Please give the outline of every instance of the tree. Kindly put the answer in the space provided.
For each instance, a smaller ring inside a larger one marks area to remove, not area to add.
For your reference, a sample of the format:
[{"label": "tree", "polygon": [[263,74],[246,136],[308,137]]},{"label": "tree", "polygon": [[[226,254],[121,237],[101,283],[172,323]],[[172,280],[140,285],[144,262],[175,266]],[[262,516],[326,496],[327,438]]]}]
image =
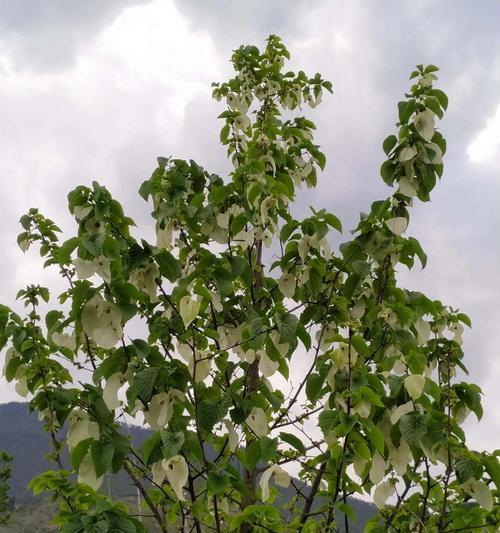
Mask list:
[{"label": "tree", "polygon": [[7,523],[10,517],[9,508],[9,485],[8,483],[11,476],[11,468],[10,464],[13,458],[10,454],[0,449],[0,525]]},{"label": "tree", "polygon": [[[394,189],[388,198],[373,203],[368,214],[363,214],[352,239],[332,253],[328,240],[329,230],[343,231],[338,217],[322,209],[299,221],[290,208],[300,187],[314,187],[326,157],[313,142],[314,123],[296,113],[306,105],[315,107],[333,86],[321,76],[283,70],[289,54],[279,38],[271,35],[263,52],[252,46],[241,46],[232,56],[236,77],[213,87],[214,98],[227,102],[220,138],[234,166],[227,179],[211,174],[193,161],[161,157],[151,177],[139,187],[141,196],[152,203],[157,239],[155,245],[132,235],[133,222],[102,185],[78,186],[67,197],[78,227],[77,235],[60,242],[58,226],[34,209],[20,219],[24,230],[17,240],[23,250],[37,242],[46,265],[57,267],[69,286],[59,297],[59,306],[41,317],[40,301],[49,302],[49,290],[33,284],[18,294],[29,310],[26,318],[1,307],[2,345],[8,345],[5,374],[22,396],[32,393],[31,407],[42,415],[54,446],[53,459],[59,468],[36,477],[31,485],[35,493],[49,491],[61,502],[60,531],[144,531],[142,523],[97,491],[105,474],[125,469],[163,532],[174,526],[184,531],[348,531],[352,515],[350,496],[371,493],[379,511],[365,531],[495,531],[500,514],[496,503],[500,469],[497,455],[468,450],[460,424],[470,410],[481,418],[480,387],[456,379],[456,369],[463,369],[462,335],[468,316],[420,293],[398,287],[396,271],[400,264],[412,269],[417,258],[424,268],[427,258],[417,240],[405,235],[413,201],[427,202],[442,172],[446,142],[434,125],[447,108],[447,96],[435,86],[437,67],[417,65],[409,94],[399,104],[398,135],[389,135],[382,145],[387,158],[380,169],[383,180]],[[140,450],[135,450],[118,422],[124,413],[142,416],[153,432]],[[273,504],[280,486],[290,485],[293,468],[299,471],[291,502],[279,508]],[[274,389],[270,380],[276,372],[292,383],[288,392]],[[60,461],[63,445],[69,449],[76,482]],[[289,370],[296,360],[308,363],[306,374],[298,376]],[[317,421],[318,433],[310,435],[301,428],[305,420]],[[57,430],[66,422],[69,428],[66,444],[59,441]]]}]

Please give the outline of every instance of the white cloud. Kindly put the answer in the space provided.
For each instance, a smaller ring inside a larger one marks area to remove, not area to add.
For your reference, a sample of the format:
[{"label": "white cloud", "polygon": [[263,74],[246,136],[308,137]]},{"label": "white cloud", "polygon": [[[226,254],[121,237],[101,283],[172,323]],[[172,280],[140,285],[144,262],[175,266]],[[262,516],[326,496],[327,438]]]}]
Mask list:
[{"label": "white cloud", "polygon": [[469,157],[472,162],[481,163],[485,163],[491,161],[494,157],[500,155],[500,103],[496,109],[495,113],[487,120],[486,125],[475,137],[473,141],[467,146],[467,152]]}]

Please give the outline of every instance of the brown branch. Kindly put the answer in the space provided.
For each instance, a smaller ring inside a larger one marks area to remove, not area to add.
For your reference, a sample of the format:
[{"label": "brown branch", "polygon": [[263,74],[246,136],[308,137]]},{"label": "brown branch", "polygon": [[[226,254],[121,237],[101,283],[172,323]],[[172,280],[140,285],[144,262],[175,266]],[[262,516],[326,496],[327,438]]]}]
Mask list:
[{"label": "brown branch", "polygon": [[140,481],[134,473],[130,465],[125,460],[124,464],[124,468],[127,473],[134,484],[138,489],[153,514],[163,533],[168,533],[164,518],[160,514],[157,508],[152,501],[149,496],[146,490]]}]

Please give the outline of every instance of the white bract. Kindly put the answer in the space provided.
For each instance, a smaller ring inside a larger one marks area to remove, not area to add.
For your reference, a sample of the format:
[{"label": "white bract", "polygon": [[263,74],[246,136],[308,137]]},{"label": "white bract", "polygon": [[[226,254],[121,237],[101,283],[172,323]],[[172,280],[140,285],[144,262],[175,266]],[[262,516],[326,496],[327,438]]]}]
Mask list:
[{"label": "white bract", "polygon": [[420,345],[425,344],[428,340],[430,336],[431,332],[431,328],[430,324],[419,317],[415,322],[414,326],[417,332],[417,343]]},{"label": "white bract", "polygon": [[373,496],[373,500],[375,504],[379,509],[383,508],[386,502],[395,492],[395,487],[393,483],[389,480],[379,484],[375,489]]},{"label": "white bract", "polygon": [[362,300],[358,300],[352,308],[350,312],[352,318],[356,320],[358,320],[362,318],[365,312],[366,307],[364,302]]},{"label": "white bract", "polygon": [[120,406],[120,401],[118,397],[118,392],[121,387],[126,383],[126,378],[120,371],[110,376],[107,380],[103,390],[103,399],[107,406],[110,411],[113,411]]},{"label": "white bract", "polygon": [[72,451],[81,442],[88,439],[98,440],[100,435],[98,423],[90,420],[89,415],[84,411],[74,409],[68,417],[69,425],[67,436],[67,445],[69,450]]},{"label": "white bract", "polygon": [[454,335],[453,340],[456,342],[460,345],[463,343],[462,336],[464,329],[462,324],[459,323],[455,323],[450,326],[449,325],[449,329]]},{"label": "white bract", "polygon": [[234,121],[234,125],[237,130],[242,130],[242,131],[246,130],[250,127],[251,123],[250,118],[245,114],[240,114],[235,117]]},{"label": "white bract", "polygon": [[408,161],[414,158],[417,154],[417,150],[415,146],[413,145],[407,145],[400,151],[398,157],[399,161],[404,162]]},{"label": "white bract", "polygon": [[91,212],[92,208],[93,207],[87,206],[75,206],[73,210],[73,213],[75,217],[78,221],[80,221],[87,217],[90,212]]},{"label": "white bract", "polygon": [[1,374],[2,378],[4,376],[8,366],[11,360],[15,358],[20,356],[19,351],[18,353],[12,345],[6,352],[4,361],[4,365]]},{"label": "white bract", "polygon": [[121,322],[122,318],[122,314],[119,308],[114,304],[101,298],[98,293],[85,304],[82,313],[81,320],[83,329],[87,336],[94,341],[97,345],[107,349],[113,348],[123,335]]},{"label": "white bract", "polygon": [[180,299],[179,308],[180,315],[186,328],[190,325],[197,316],[199,312],[201,306],[201,302],[197,300],[192,298],[188,294]]},{"label": "white bract", "polygon": [[282,468],[278,465],[273,465],[266,469],[263,473],[260,479],[259,483],[262,493],[262,501],[265,502],[269,499],[270,495],[269,488],[269,483],[272,477],[276,484],[282,487],[288,487],[290,483],[291,479],[290,475]]},{"label": "white bract", "polygon": [[102,476],[98,478],[96,474],[95,467],[91,455],[90,450],[84,457],[81,462],[79,467],[77,480],[79,484],[85,484],[89,486],[94,490],[98,490],[102,483],[104,477]]},{"label": "white bract", "polygon": [[406,196],[411,198],[415,196],[417,194],[417,190],[413,180],[407,177],[404,177],[399,180],[398,185],[398,192]]},{"label": "white bract", "polygon": [[296,281],[295,276],[289,273],[285,273],[278,279],[278,286],[283,295],[288,298],[292,298],[294,295],[296,287]]},{"label": "white bract", "polygon": [[271,360],[265,351],[266,350],[261,350],[258,352],[259,358],[259,369],[261,373],[264,377],[270,377],[275,374],[279,367],[279,362]]},{"label": "white bract", "polygon": [[51,335],[51,339],[53,343],[57,346],[63,347],[73,351],[76,349],[76,339],[74,334],[70,334],[62,332],[60,333],[56,332]]},{"label": "white bract", "polygon": [[171,251],[173,248],[173,241],[172,243],[173,237],[174,226],[172,223],[168,223],[164,228],[158,228],[156,233],[157,239],[157,244],[156,244],[159,249],[165,249]]},{"label": "white bract", "polygon": [[238,434],[235,429],[233,423],[229,420],[224,420],[223,422],[225,426],[228,433],[228,446],[231,453],[235,452],[238,446],[239,438]]},{"label": "white bract", "polygon": [[416,374],[407,376],[404,380],[404,384],[405,388],[415,402],[421,395],[423,391],[425,384],[425,378],[423,375]]},{"label": "white bract", "polygon": [[193,351],[191,350],[187,355],[186,359],[188,363],[189,372],[196,382],[203,382],[208,376],[210,372],[211,368],[211,358],[208,352],[200,352],[199,350],[195,350],[193,358]]},{"label": "white bract", "polygon": [[153,464],[151,470],[153,483],[160,486],[164,483],[165,476],[180,502],[186,500],[183,494],[183,488],[187,481],[189,472],[187,464],[183,456],[177,455],[169,459],[163,459]]},{"label": "white bract", "polygon": [[424,140],[429,141],[433,138],[434,134],[435,120],[435,115],[431,110],[427,109],[426,110],[415,114],[414,123],[415,128],[419,134]]},{"label": "white bract", "polygon": [[189,473],[187,464],[183,456],[177,455],[166,461],[165,466],[166,476],[169,483],[179,500],[184,501],[186,500],[183,494],[183,488],[187,482]]},{"label": "white bract", "polygon": [[152,397],[148,408],[144,414],[146,422],[155,430],[163,430],[170,420],[173,414],[173,410],[176,400],[182,401],[184,398],[183,393],[176,389],[171,389],[167,392],[160,392]]},{"label": "white bract", "polygon": [[393,410],[390,416],[390,420],[393,425],[397,424],[400,418],[405,415],[413,411],[414,411],[413,401],[410,401],[406,403],[398,406]]},{"label": "white bract", "polygon": [[400,440],[399,447],[396,448],[392,446],[389,446],[389,461],[400,476],[404,475],[408,466],[410,460],[411,454],[410,448],[405,440],[402,437]]},{"label": "white bract", "polygon": [[250,413],[245,421],[248,426],[251,430],[257,437],[261,437],[266,436],[269,432],[268,423],[266,414],[262,408],[258,407],[253,407]]},{"label": "white bract", "polygon": [[159,301],[157,294],[157,286],[156,279],[161,275],[158,268],[155,263],[150,263],[146,266],[136,270],[129,275],[129,282],[133,284],[138,289],[148,295],[152,303],[155,303]]},{"label": "white bract", "polygon": [[26,369],[27,371],[26,365],[22,364],[18,368],[15,375],[16,382],[15,387],[16,392],[21,396],[25,398],[28,396],[29,392],[27,380]]},{"label": "white bract", "polygon": [[385,221],[386,224],[390,231],[396,235],[401,235],[407,228],[408,224],[408,220],[404,217],[395,217]]},{"label": "white bract", "polygon": [[369,473],[369,478],[372,483],[376,485],[381,482],[385,474],[386,466],[387,466],[385,461],[378,451],[375,451],[372,460],[372,464]]},{"label": "white bract", "polygon": [[441,149],[436,143],[430,142],[426,144],[424,149],[422,153],[422,160],[427,164],[432,164],[437,165],[442,163],[443,154]]},{"label": "white bract", "polygon": [[99,275],[107,284],[111,281],[111,275],[110,264],[108,260],[105,256],[101,255],[90,261],[84,260],[80,258],[75,258],[73,261],[78,279],[87,279],[95,274]]}]

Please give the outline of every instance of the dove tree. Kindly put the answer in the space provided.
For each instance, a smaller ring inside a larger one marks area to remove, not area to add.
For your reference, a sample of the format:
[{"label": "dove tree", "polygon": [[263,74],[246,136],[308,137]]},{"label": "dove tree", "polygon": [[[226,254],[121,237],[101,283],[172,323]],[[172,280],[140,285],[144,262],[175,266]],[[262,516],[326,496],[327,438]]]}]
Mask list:
[{"label": "dove tree", "polygon": [[[146,530],[132,511],[98,491],[104,476],[124,470],[141,495],[145,511],[162,531],[348,531],[354,516],[351,497],[372,497],[379,511],[364,529],[370,532],[497,531],[500,470],[497,454],[469,450],[461,424],[470,411],[481,418],[480,387],[463,380],[462,336],[470,318],[439,301],[399,286],[397,271],[428,259],[418,241],[407,234],[412,204],[427,201],[442,173],[446,141],[435,126],[447,107],[447,96],[435,86],[437,67],[419,65],[411,74],[411,90],[399,104],[396,134],[385,138],[381,177],[391,189],[387,198],[374,201],[353,232],[353,237],[332,251],[330,231],[343,232],[339,218],[325,209],[313,209],[307,218],[296,219],[291,208],[302,187],[315,187],[326,158],[314,141],[315,124],[301,114],[304,108],[317,106],[333,86],[321,76],[288,71],[283,67],[290,54],[277,36],[270,36],[264,49],[243,45],[231,56],[236,76],[213,87],[213,96],[222,104],[220,140],[233,166],[224,179],[192,161],[161,157],[150,178],[142,184],[138,193],[149,203],[157,241],[148,243],[103,185],[79,186],[68,194],[69,210],[76,220],[77,234],[61,241],[57,225],[33,208],[23,218],[18,242],[23,251],[37,244],[46,267],[57,268],[68,287],[52,302],[47,288],[31,285],[17,294],[28,309],[25,317],[4,306],[0,309],[1,343],[6,352],[5,377],[42,417],[53,444],[54,469],[37,476],[30,484],[35,493],[48,492],[61,504],[57,522],[64,533]],[[135,448],[121,422],[126,415],[146,424],[152,432],[140,448]],[[282,486],[293,494],[288,503],[276,504]],[[62,449],[69,449],[70,465],[63,464]]]}]

